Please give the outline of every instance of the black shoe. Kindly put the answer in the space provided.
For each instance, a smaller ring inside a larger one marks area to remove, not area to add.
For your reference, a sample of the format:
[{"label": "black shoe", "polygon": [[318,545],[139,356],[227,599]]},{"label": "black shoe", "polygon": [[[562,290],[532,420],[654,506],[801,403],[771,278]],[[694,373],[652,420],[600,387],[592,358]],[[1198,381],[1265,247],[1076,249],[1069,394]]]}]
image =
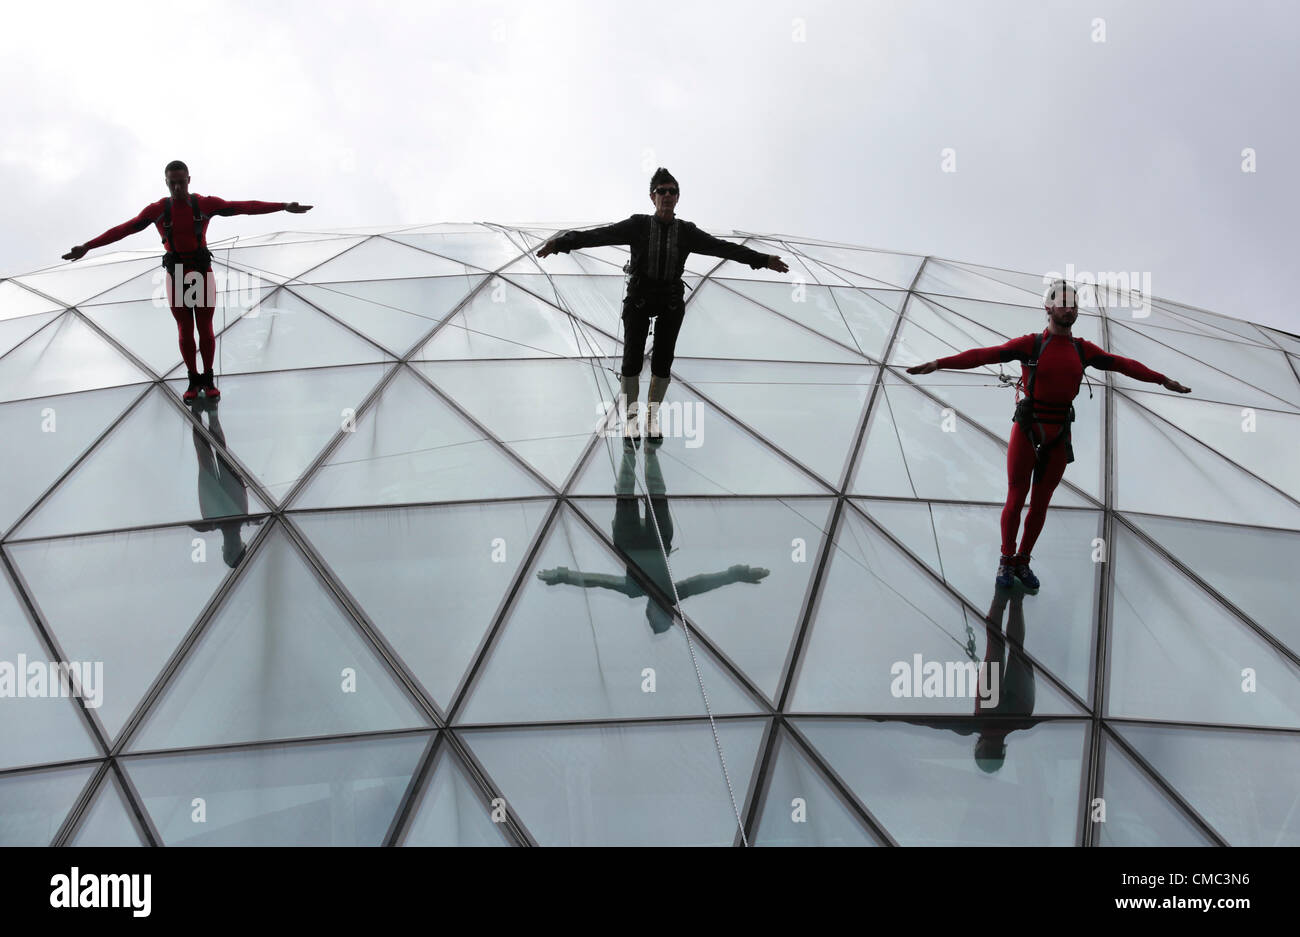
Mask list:
[{"label": "black shoe", "polygon": [[184,402],[189,403],[194,402],[198,395],[198,391],[202,388],[202,377],[197,372],[191,371],[187,371],[189,384],[187,390],[182,394]]},{"label": "black shoe", "polygon": [[1036,594],[1040,588],[1040,580],[1034,574],[1028,565],[1030,557],[1026,555],[1017,555],[1015,559],[1014,576],[1021,584],[1025,591],[1031,594]]},{"label": "black shoe", "polygon": [[214,400],[220,397],[220,390],[215,387],[213,371],[209,370],[201,374],[202,388],[204,389],[205,397],[210,400]]}]

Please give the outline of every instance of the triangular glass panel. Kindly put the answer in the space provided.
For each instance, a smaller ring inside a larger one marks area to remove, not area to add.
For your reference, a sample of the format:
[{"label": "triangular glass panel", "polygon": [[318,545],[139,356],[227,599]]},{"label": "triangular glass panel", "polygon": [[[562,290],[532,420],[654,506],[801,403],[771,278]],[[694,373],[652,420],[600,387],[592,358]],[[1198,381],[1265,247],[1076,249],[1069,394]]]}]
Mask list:
[{"label": "triangular glass panel", "polygon": [[1262,329],[1267,337],[1271,339],[1287,352],[1293,355],[1300,355],[1300,339],[1288,333],[1269,328]]},{"label": "triangular glass panel", "polygon": [[[1189,516],[1218,521],[1300,529],[1300,505],[1245,473],[1237,465],[1198,442],[1196,438],[1143,410],[1121,394],[1116,398],[1115,504],[1120,510],[1177,516]],[[1160,466],[1159,472],[1150,471],[1150,466]]]},{"label": "triangular glass panel", "polygon": [[1189,325],[1193,323],[1201,327],[1199,331],[1221,337],[1225,334],[1257,342],[1261,340],[1261,332],[1255,324],[1235,318],[1197,309],[1162,298],[1152,297],[1152,310],[1160,310]]},{"label": "triangular glass panel", "polygon": [[493,822],[493,806],[485,801],[481,792],[467,777],[458,757],[445,749],[439,756],[433,773],[402,844],[406,846],[461,846],[482,847],[505,846],[511,845],[499,823]]},{"label": "triangular glass panel", "polygon": [[393,356],[319,311],[290,291],[281,289],[237,321],[219,336],[216,349],[220,375],[374,362],[391,360]]},{"label": "triangular glass panel", "polygon": [[580,318],[612,335],[619,335],[621,311],[625,290],[623,278],[582,276],[553,276],[550,280],[563,308]]},{"label": "triangular glass panel", "polygon": [[[1230,341],[1188,334],[1180,334],[1171,341],[1164,336],[1153,336],[1174,346],[1181,352],[1231,375],[1241,375],[1245,381],[1295,406],[1300,406],[1300,386],[1282,351],[1238,341]],[[1194,381],[1199,375],[1192,371],[1190,379]]]},{"label": "triangular glass panel", "polygon": [[1285,531],[1131,514],[1125,516],[1154,539],[1199,577],[1246,613],[1262,628],[1300,655],[1300,617],[1296,616],[1295,570],[1300,569],[1300,532]]},{"label": "triangular glass panel", "polygon": [[[0,770],[93,757],[100,755],[79,713],[76,698],[79,686],[86,705],[93,708],[104,701],[103,665],[96,668],[92,657],[84,661],[72,655],[65,661],[55,661],[21,607],[6,577],[0,575],[0,660],[0,702],[5,716],[0,722]],[[75,664],[76,668],[64,669],[61,664]]]},{"label": "triangular glass panel", "polygon": [[388,235],[391,239],[487,271],[493,271],[506,265],[520,257],[523,250],[504,235],[496,232],[481,231],[476,233],[405,233]]},{"label": "triangular glass panel", "polygon": [[[565,510],[554,523],[478,673],[458,721],[462,724],[702,715],[707,712],[685,633],[667,610],[647,594],[623,563],[610,554],[571,512]],[[714,714],[754,713],[758,706],[712,658],[694,635],[695,658]]]},{"label": "triangular glass panel", "polygon": [[569,315],[508,280],[496,276],[435,333],[414,357],[420,360],[445,360],[603,355],[613,353],[613,342],[590,328],[577,328]]},{"label": "triangular glass panel", "polygon": [[0,401],[26,399],[147,381],[148,376],[99,335],[74,312],[68,312],[7,353],[0,361]]},{"label": "triangular glass panel", "polygon": [[[697,398],[690,388],[673,381],[669,386],[659,412],[663,442],[638,449],[644,469],[637,469],[637,478],[648,475],[655,494],[679,495],[826,494],[828,488],[771,450],[711,404]],[[594,450],[571,492],[588,495],[629,494],[641,492],[624,461],[625,451],[619,437],[620,430],[615,425]]]},{"label": "triangular glass panel", "polygon": [[50,312],[35,314],[18,318],[0,319],[0,357],[27,339],[38,330],[49,323],[61,313],[58,309]]},{"label": "triangular glass panel", "polygon": [[[577,502],[594,524],[611,531],[613,544],[671,599],[675,583],[684,614],[775,704],[786,660],[790,652],[829,520],[831,501],[816,498],[790,501],[738,499],[682,500],[670,505],[666,499],[653,499],[659,534],[648,514],[644,499],[620,498]],[[671,556],[672,581],[660,547],[660,537]]]},{"label": "triangular glass panel", "polygon": [[[122,762],[165,846],[382,846],[429,739],[422,734],[175,755],[126,758]],[[202,800],[202,819],[196,821],[195,799]]]},{"label": "triangular glass panel", "polygon": [[1026,601],[1022,589],[998,589],[993,581],[1000,548],[1000,508],[990,506],[854,500],[860,507],[978,609],[989,609],[989,618],[1084,700],[1090,697],[1094,680],[1091,665],[1097,615],[1097,598],[1104,566],[1094,561],[1094,539],[1102,534],[1100,511],[1055,511],[1033,549],[1033,568],[1045,584],[1040,593]]},{"label": "triangular glass panel", "polygon": [[1096,823],[1097,845],[1105,847],[1148,846],[1211,846],[1216,844],[1205,832],[1158,788],[1153,780],[1140,769],[1118,744],[1105,737],[1103,751],[1105,774],[1100,794],[1105,806],[1105,821]]},{"label": "triangular glass panel", "polygon": [[39,506],[14,532],[25,539],[196,520],[213,522],[251,514],[266,513],[267,509],[235,467],[200,435],[196,427],[157,389],[150,392]]},{"label": "triangular glass panel", "polygon": [[[1046,327],[1046,315],[1042,305],[1037,308],[948,296],[933,295],[917,297],[925,300],[930,307],[943,313],[959,315],[1010,339],[1027,334],[1036,334]],[[1100,316],[1086,314],[1081,311],[1071,329],[1073,336],[1087,340],[1104,348]]]},{"label": "triangular glass panel", "polygon": [[919,722],[882,722],[799,719],[796,725],[900,845],[991,846],[1076,846],[1088,724],[1072,721],[1028,723],[1006,732],[1005,725],[974,720]]},{"label": "triangular glass panel", "polygon": [[943,294],[1041,308],[1046,284],[1041,277],[1033,278],[1037,285],[1036,289],[1024,282],[1013,285],[991,275],[987,272],[963,265],[930,259],[924,268],[914,288],[918,292]]},{"label": "triangular glass panel", "polygon": [[0,846],[50,846],[71,809],[97,768],[96,764],[84,764],[65,768],[44,769],[0,776]]},{"label": "triangular glass panel", "polygon": [[831,487],[838,488],[845,471],[865,404],[876,378],[876,367],[869,366],[771,362],[712,361],[683,357],[673,363],[679,376],[752,427],[773,446],[788,452],[819,474]]},{"label": "triangular glass panel", "polygon": [[70,306],[84,302],[153,269],[160,269],[160,258],[156,256],[95,265],[78,264],[74,266],[66,264],[48,271],[31,274],[14,278],[15,282],[53,298]]},{"label": "triangular glass panel", "polygon": [[[890,363],[907,365],[949,356],[969,349],[1002,346],[1009,338],[979,324],[975,321],[952,313],[919,296],[914,296],[906,308],[905,322],[890,351]],[[991,366],[983,366],[986,370],[996,373]]]},{"label": "triangular glass panel", "polygon": [[276,282],[295,279],[334,258],[366,239],[361,237],[332,238],[249,247],[236,247],[226,250],[214,251],[216,258],[224,263],[253,272]]},{"label": "triangular glass panel", "polygon": [[1108,716],[1143,719],[1262,726],[1300,727],[1300,670],[1181,572],[1150,549],[1123,526],[1118,526],[1112,547],[1115,566],[1111,633]]},{"label": "triangular glass panel", "polygon": [[0,435],[10,456],[0,460],[0,530],[7,529],[60,475],[140,392],[141,387],[113,388],[73,395],[42,398],[0,405]]},{"label": "triangular glass panel", "polygon": [[551,481],[558,488],[562,487],[596,432],[601,431],[607,410],[603,401],[611,396],[613,377],[596,373],[604,367],[604,360],[538,360],[418,363],[414,365],[486,428]]},{"label": "triangular glass panel", "polygon": [[909,288],[923,259],[919,256],[887,252],[839,248],[826,245],[800,242],[788,242],[791,249],[835,268],[839,268],[868,277],[885,284],[902,289]]},{"label": "triangular glass panel", "polygon": [[14,544],[7,547],[63,652],[73,660],[100,661],[109,683],[101,705],[94,710],[110,740],[116,739],[125,723],[233,565],[240,559],[257,530],[252,525],[235,522],[218,531],[205,524],[200,532],[188,526]]},{"label": "triangular glass panel", "polygon": [[358,420],[343,443],[334,449],[293,504],[294,508],[329,507],[522,497],[545,494],[547,490],[480,430],[458,414],[404,367]]},{"label": "triangular glass panel", "polygon": [[799,666],[789,709],[803,713],[893,713],[897,714],[1006,715],[1027,719],[1034,714],[1077,714],[1081,710],[1048,680],[1043,678],[1017,645],[990,639],[984,618],[962,605],[854,511],[844,511]]},{"label": "triangular glass panel", "polygon": [[482,272],[464,264],[401,244],[384,237],[371,237],[361,244],[298,277],[302,282],[319,283],[416,277],[461,276]]},{"label": "triangular glass panel", "polygon": [[372,511],[295,514],[294,519],[347,590],[436,703],[446,710],[504,601],[529,546],[551,507],[550,500]]},{"label": "triangular glass panel", "polygon": [[131,738],[129,748],[135,751],[273,740],[420,727],[428,723],[381,660],[281,531],[275,530],[253,558],[252,563],[224,601]]},{"label": "triangular glass panel", "polygon": [[10,280],[0,280],[0,321],[29,317],[41,313],[63,310],[63,304],[42,297]]},{"label": "triangular glass panel", "polygon": [[293,286],[293,290],[321,309],[377,342],[397,355],[402,355],[418,340],[429,333],[440,322],[481,282],[482,277],[464,276],[368,281],[314,285],[302,284]]},{"label": "triangular glass panel", "polygon": [[[1007,449],[973,428],[959,414],[924,395],[918,388],[887,382],[881,386],[869,418],[862,457],[849,492],[855,494],[1004,503],[1007,495]],[[1056,506],[1091,506],[1063,484],[1053,492],[1051,503]]]},{"label": "triangular glass panel", "polygon": [[787,733],[781,731],[776,755],[773,759],[763,809],[753,841],[754,846],[880,846],[878,841]]},{"label": "triangular glass panel", "polygon": [[94,800],[68,845],[83,847],[134,847],[147,845],[147,841],[138,829],[125,796],[116,780],[114,772],[110,770],[101,782]]},{"label": "triangular glass panel", "polygon": [[[893,328],[896,311],[876,300],[870,292],[846,288],[836,289],[813,285],[785,285],[752,281],[728,281],[725,286],[862,354],[878,357]],[[896,299],[898,294],[883,293],[886,298]]]},{"label": "triangular glass panel", "polygon": [[[461,734],[502,792],[508,810],[516,815],[540,845],[678,846],[689,845],[730,846],[739,830],[708,722],[689,723],[468,731]],[[727,720],[716,723],[739,810],[744,808],[764,727],[763,719]]]},{"label": "triangular glass panel", "polygon": [[[193,408],[194,415],[228,451],[235,454],[277,500],[284,499],[326,444],[349,425],[349,419],[389,367],[377,364],[235,375],[223,379],[221,386],[223,393],[218,405]],[[178,396],[185,390],[185,381],[168,382]]]},{"label": "triangular glass panel", "polygon": [[1118,725],[1114,729],[1232,846],[1300,846],[1300,812],[1296,808],[1296,778],[1300,776],[1300,747],[1293,732],[1264,732],[1193,727]]},{"label": "triangular glass panel", "polygon": [[862,358],[852,347],[834,343],[817,332],[783,319],[734,291],[718,284],[706,282],[697,288],[689,299],[676,354],[701,357],[770,359],[861,363]]}]

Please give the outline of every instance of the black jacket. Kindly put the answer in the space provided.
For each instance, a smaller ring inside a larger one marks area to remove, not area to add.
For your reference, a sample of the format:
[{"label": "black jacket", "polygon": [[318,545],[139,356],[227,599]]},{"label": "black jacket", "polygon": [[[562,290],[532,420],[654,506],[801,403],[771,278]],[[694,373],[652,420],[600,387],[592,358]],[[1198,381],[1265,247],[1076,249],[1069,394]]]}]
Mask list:
[{"label": "black jacket", "polygon": [[740,245],[716,238],[700,230],[694,223],[677,218],[666,225],[654,215],[634,214],[623,221],[610,225],[582,231],[568,231],[554,239],[554,246],[557,251],[566,253],[574,249],[611,245],[629,245],[631,254],[631,271],[634,282],[650,288],[680,284],[687,253],[697,253],[734,260],[756,269],[767,267],[769,256]]}]

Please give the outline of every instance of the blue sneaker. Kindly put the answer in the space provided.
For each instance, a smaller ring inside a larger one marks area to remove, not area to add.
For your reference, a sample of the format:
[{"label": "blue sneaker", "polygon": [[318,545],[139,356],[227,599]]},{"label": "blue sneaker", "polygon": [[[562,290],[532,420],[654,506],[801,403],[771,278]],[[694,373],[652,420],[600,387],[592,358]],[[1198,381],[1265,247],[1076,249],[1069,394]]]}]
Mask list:
[{"label": "blue sneaker", "polygon": [[1008,589],[1011,588],[1014,582],[1014,568],[1013,561],[1014,557],[1007,555],[1002,555],[996,576],[995,583],[998,588]]},{"label": "blue sneaker", "polygon": [[1018,554],[1014,559],[1014,576],[1021,584],[1025,591],[1031,594],[1036,594],[1040,588],[1040,581],[1031,570],[1029,565],[1030,555]]}]

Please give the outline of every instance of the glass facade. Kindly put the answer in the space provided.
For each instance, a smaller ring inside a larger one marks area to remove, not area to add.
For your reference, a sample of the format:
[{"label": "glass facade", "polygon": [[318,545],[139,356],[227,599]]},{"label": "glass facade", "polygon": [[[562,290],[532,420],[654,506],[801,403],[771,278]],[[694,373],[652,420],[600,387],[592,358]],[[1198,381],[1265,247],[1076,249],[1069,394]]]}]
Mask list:
[{"label": "glass facade", "polygon": [[624,249],[613,245],[537,260],[547,227],[461,224],[269,235],[215,249],[218,400],[183,403],[184,369],[152,255],[128,250],[1,281],[0,285],[0,813],[0,845],[1295,845],[1300,842],[1300,640],[1292,585],[1300,549],[1300,337],[1153,297],[1148,316],[1102,302],[1081,308],[1075,334],[1192,387],[1187,396],[1094,368],[1075,401],[1074,454],[1033,552],[1040,593],[995,587],[1014,392],[1019,363],[910,376],[907,366],[1041,330],[1043,280],[1034,274],[780,235],[714,232],[787,261],[788,275],[694,254],[687,263],[686,313],[662,410],[665,441],[624,447],[618,413]]}]

